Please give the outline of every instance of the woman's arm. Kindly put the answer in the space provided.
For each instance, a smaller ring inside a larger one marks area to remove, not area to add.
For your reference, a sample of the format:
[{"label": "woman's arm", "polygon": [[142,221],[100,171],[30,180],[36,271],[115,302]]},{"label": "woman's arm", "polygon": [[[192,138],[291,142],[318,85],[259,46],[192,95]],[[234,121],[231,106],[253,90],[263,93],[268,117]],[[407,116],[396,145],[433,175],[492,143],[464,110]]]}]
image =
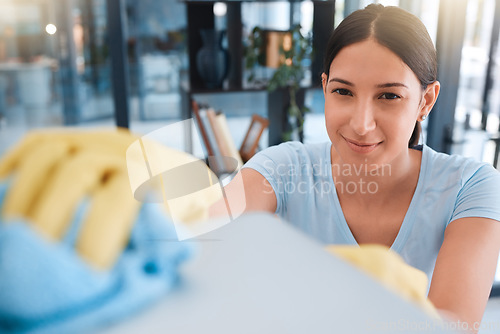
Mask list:
[{"label": "woman's arm", "polygon": [[258,172],[249,168],[242,168],[237,174],[233,180],[228,185],[224,187],[225,196],[227,201],[223,198],[210,207],[209,212],[209,217],[215,217],[227,214],[227,207],[228,205],[233,216],[238,215],[244,212],[255,211],[264,211],[272,213],[276,212],[277,203],[276,196],[269,182]]},{"label": "woman's arm", "polygon": [[500,222],[495,220],[475,217],[458,219],[450,223],[445,231],[444,241],[438,255],[428,297],[438,309],[444,310],[445,314],[453,313],[460,321],[468,323],[468,328],[477,333],[487,302],[493,281],[500,250]]}]

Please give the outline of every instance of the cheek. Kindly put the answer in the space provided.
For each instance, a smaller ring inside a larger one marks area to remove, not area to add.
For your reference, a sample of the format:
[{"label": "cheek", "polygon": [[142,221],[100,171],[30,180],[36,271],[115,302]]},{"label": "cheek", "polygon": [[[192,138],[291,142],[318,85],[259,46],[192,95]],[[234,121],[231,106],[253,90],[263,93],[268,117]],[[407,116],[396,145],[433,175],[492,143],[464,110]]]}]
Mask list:
[{"label": "cheek", "polygon": [[342,122],[342,110],[336,105],[327,99],[325,102],[325,119],[326,129],[328,134],[331,139],[333,137],[332,136],[336,131]]},{"label": "cheek", "polygon": [[330,113],[325,112],[325,122],[327,133],[331,141],[333,137],[332,136],[335,132],[335,128],[336,128],[335,124],[335,120],[328,114]]},{"label": "cheek", "polygon": [[382,121],[378,122],[379,129],[383,127],[382,131],[388,136],[392,136],[395,142],[407,143],[411,136],[416,123],[417,117],[416,108],[403,108],[403,110],[400,110],[386,118]]}]

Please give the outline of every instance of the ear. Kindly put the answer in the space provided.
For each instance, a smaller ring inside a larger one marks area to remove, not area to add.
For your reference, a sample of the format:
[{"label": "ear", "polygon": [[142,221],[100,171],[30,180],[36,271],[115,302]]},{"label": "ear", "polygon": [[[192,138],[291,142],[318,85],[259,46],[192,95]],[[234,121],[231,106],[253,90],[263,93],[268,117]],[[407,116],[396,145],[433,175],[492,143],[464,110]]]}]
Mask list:
[{"label": "ear", "polygon": [[327,80],[328,77],[327,76],[325,73],[322,73],[321,77],[322,81],[322,85],[324,93],[326,92]]},{"label": "ear", "polygon": [[422,97],[422,100],[419,109],[419,114],[418,121],[423,121],[428,115],[431,111],[438,97],[440,90],[440,85],[439,81],[435,81],[427,86]]}]

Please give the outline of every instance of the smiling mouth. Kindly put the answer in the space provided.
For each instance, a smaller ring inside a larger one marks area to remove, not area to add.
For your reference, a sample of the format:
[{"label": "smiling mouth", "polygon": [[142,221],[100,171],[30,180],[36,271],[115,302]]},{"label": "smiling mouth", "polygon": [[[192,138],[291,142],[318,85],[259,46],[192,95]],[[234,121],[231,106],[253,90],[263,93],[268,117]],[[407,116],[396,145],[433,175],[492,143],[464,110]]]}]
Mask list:
[{"label": "smiling mouth", "polygon": [[369,153],[376,149],[382,142],[372,143],[364,143],[351,140],[344,137],[344,139],[349,147],[355,152],[358,153]]}]

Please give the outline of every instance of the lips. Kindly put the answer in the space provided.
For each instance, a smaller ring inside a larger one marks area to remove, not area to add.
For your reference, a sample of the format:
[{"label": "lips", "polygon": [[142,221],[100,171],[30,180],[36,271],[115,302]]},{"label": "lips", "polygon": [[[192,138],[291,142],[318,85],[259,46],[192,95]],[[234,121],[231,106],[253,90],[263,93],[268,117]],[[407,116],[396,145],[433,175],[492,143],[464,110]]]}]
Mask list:
[{"label": "lips", "polygon": [[375,150],[382,142],[371,143],[361,142],[349,139],[344,137],[345,140],[347,144],[351,149],[352,150],[357,153],[361,153],[366,154],[371,152]]}]

